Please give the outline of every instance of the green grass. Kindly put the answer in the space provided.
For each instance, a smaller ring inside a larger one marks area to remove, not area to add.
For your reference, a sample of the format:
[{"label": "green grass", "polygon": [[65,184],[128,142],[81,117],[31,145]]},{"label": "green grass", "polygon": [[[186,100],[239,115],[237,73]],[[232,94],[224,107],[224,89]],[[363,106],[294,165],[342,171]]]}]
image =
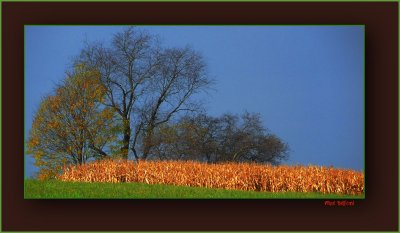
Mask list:
[{"label": "green grass", "polygon": [[305,198],[312,199],[355,199],[364,198],[364,195],[360,196],[342,195],[314,193],[277,193],[265,192],[243,191],[192,187],[165,185],[161,185],[157,184],[151,185],[140,183],[85,183],[73,182],[51,181],[25,180],[25,199],[88,199],[92,198],[97,199],[174,199],[178,198],[189,199],[275,199],[301,199]]}]

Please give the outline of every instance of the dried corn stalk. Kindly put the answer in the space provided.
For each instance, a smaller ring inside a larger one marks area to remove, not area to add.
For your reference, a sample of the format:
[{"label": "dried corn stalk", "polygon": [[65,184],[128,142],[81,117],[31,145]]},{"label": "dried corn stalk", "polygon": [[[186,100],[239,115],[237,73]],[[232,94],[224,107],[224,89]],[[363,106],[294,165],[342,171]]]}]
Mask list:
[{"label": "dried corn stalk", "polygon": [[96,182],[141,182],[149,184],[164,184],[200,187],[277,192],[315,192],[358,195],[364,193],[364,173],[346,169],[339,169],[317,166],[275,166],[247,163],[239,163],[207,164],[198,162],[166,161],[145,161],[141,162],[104,160],[83,165],[66,167],[63,173],[58,178],[63,181]]}]

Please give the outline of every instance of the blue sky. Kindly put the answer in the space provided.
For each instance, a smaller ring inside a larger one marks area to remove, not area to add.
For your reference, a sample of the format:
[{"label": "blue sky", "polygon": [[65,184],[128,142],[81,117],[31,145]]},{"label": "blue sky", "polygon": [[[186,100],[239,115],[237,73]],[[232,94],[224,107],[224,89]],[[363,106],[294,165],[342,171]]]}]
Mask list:
[{"label": "blue sky", "polygon": [[[364,164],[364,26],[143,26],[149,33],[158,35],[164,46],[168,47],[189,45],[202,54],[208,64],[208,72],[216,81],[215,90],[201,96],[205,101],[209,114],[217,116],[226,112],[241,113],[245,110],[260,113],[265,126],[290,145],[291,151],[289,160],[284,164],[311,164],[363,170]],[[43,96],[51,92],[55,85],[65,77],[65,72],[74,56],[78,55],[85,42],[102,41],[109,43],[115,33],[123,30],[122,26],[25,26],[25,131],[26,139],[32,123],[34,114]],[[26,175],[30,176],[36,171],[31,157],[27,156],[25,160]]]}]

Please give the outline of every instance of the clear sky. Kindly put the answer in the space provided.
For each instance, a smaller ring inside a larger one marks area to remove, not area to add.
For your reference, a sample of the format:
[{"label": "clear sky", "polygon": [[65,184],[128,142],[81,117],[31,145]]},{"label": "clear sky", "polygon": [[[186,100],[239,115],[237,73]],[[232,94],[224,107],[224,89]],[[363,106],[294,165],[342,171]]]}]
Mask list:
[{"label": "clear sky", "polygon": [[[153,34],[158,35],[165,47],[189,45],[202,54],[208,64],[208,72],[216,81],[215,90],[201,97],[206,100],[206,107],[210,115],[217,116],[226,112],[241,113],[245,110],[260,113],[265,126],[290,145],[291,151],[287,164],[311,164],[363,170],[364,164],[364,26],[146,26],[142,28]],[[116,26],[25,26],[25,134],[26,140],[32,123],[34,114],[43,96],[51,92],[55,85],[65,77],[65,72],[73,57],[79,54],[84,42],[102,41],[108,44],[115,33],[121,31],[124,27]],[[36,171],[31,156],[27,156],[25,160],[26,176],[30,176]]]}]

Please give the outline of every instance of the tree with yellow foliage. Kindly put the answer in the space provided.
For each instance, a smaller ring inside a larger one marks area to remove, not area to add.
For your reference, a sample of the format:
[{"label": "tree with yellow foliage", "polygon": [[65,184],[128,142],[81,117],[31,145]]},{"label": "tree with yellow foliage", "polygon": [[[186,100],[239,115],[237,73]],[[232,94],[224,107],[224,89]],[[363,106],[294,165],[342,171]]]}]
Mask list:
[{"label": "tree with yellow foliage", "polygon": [[83,164],[92,158],[103,158],[111,155],[113,146],[119,130],[118,122],[115,118],[115,113],[113,109],[109,107],[105,107],[102,103],[105,99],[106,89],[100,80],[100,74],[99,72],[84,65],[77,65],[72,72],[68,73],[66,78],[61,85],[56,88],[53,95],[49,95],[42,100],[34,118],[27,145],[28,153],[33,155],[35,159],[35,165],[40,169],[38,179],[45,179],[54,178],[61,170],[63,166],[70,164]]}]

